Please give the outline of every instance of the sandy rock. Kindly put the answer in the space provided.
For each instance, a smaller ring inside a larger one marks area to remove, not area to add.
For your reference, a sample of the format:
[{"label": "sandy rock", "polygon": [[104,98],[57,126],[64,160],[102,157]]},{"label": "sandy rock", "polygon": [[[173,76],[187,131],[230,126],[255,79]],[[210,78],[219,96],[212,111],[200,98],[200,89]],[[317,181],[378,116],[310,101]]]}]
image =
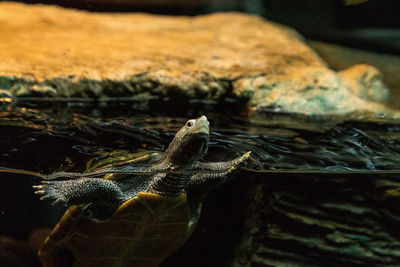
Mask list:
[{"label": "sandy rock", "polygon": [[374,76],[373,90],[359,88],[363,74],[354,71],[337,73],[329,69],[316,53],[303,43],[300,35],[289,29],[255,16],[236,13],[218,13],[204,16],[184,17],[163,16],[132,13],[128,14],[110,13],[91,13],[52,6],[6,3],[0,3],[0,34],[5,41],[0,48],[0,89],[11,90],[15,96],[78,97],[92,98],[182,94],[187,97],[219,99],[228,95],[243,98],[249,101],[249,107],[255,109],[270,108],[308,114],[346,114],[357,111],[380,112],[388,111],[382,104],[387,97],[387,91],[378,74]]},{"label": "sandy rock", "polygon": [[324,61],[328,63],[329,67],[335,70],[342,70],[361,63],[375,66],[383,75],[383,82],[390,88],[391,92],[390,104],[397,107],[400,107],[400,75],[397,74],[400,72],[400,57],[394,55],[378,53],[346,47],[315,41],[308,40],[307,43],[313,49],[322,57]]},{"label": "sandy rock", "polygon": [[385,113],[393,113],[384,106],[390,96],[390,92],[383,82],[381,73],[374,67],[367,65],[356,65],[338,73],[337,73],[325,67],[314,67],[310,66],[302,68],[288,68],[284,74],[267,74],[258,76],[251,79],[247,77],[234,81],[233,85],[234,91],[237,95],[248,98],[250,106],[257,110],[264,108],[279,110],[290,112],[309,114],[347,114],[361,111],[376,114],[380,112]]},{"label": "sandy rock", "polygon": [[382,80],[382,74],[375,68],[368,65],[360,64],[349,68],[345,71],[339,72],[339,77],[341,78],[343,85],[347,87],[353,94],[363,99],[380,103],[384,102],[389,100],[390,95],[390,91],[385,85]]}]

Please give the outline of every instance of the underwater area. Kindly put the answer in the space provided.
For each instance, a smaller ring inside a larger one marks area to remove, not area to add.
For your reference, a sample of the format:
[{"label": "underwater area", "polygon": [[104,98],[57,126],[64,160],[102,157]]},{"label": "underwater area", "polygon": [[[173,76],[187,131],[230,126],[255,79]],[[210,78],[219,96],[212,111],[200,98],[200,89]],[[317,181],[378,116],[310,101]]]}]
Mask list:
[{"label": "underwater area", "polygon": [[[82,172],[89,160],[120,151],[131,153],[146,150],[164,151],[176,133],[188,119],[206,115],[210,122],[211,132],[209,149],[204,161],[218,161],[232,159],[248,151],[253,151],[246,166],[229,183],[210,193],[203,206],[202,216],[193,235],[183,247],[164,262],[161,266],[242,266],[251,263],[306,266],[326,264],[327,259],[332,267],[341,264],[387,266],[400,262],[398,229],[399,215],[398,207],[400,184],[400,124],[383,122],[345,120],[337,117],[326,118],[264,111],[250,117],[239,102],[232,100],[217,104],[209,101],[192,100],[177,104],[170,99],[162,98],[128,102],[91,104],[79,102],[71,103],[50,103],[33,102],[2,106],[0,114],[1,155],[0,166],[48,174],[58,171]],[[0,173],[2,183],[1,192],[1,236],[9,236],[27,242],[35,230],[53,227],[65,209],[51,206],[33,194],[32,185],[40,183],[40,178],[18,174]]]}]

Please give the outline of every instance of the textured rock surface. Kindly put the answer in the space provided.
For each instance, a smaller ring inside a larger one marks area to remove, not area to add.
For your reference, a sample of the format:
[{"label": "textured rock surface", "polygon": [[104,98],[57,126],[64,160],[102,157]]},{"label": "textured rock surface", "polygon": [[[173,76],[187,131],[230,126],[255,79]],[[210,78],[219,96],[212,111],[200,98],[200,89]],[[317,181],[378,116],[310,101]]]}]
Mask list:
[{"label": "textured rock surface", "polygon": [[[362,91],[375,91],[369,95],[373,100],[361,98],[358,87],[348,89],[348,85],[358,85],[363,74],[346,75],[346,71],[340,75],[328,69],[323,61],[301,41],[301,37],[287,28],[269,22],[255,16],[231,13],[192,17],[176,17],[135,14],[90,13],[48,6],[0,3],[0,35],[5,41],[0,46],[0,89],[9,90],[15,97],[26,96],[92,97],[124,97],[150,95],[171,95],[182,94],[189,97],[218,99],[226,95],[232,95],[249,100],[249,106],[255,109],[271,108],[308,114],[330,113],[345,114],[356,111],[387,112],[382,104],[388,95],[387,88],[378,81],[373,83],[374,89],[367,88]],[[366,72],[371,72],[367,67],[363,67]],[[347,77],[343,84],[341,77]]]},{"label": "textured rock surface", "polygon": [[308,66],[291,68],[289,67],[281,73],[275,74],[270,73],[252,78],[246,77],[238,80],[233,83],[234,92],[238,95],[243,95],[250,98],[250,106],[258,109],[263,107],[287,111],[309,114],[345,114],[351,112],[363,111],[376,112],[385,112],[385,108],[380,104],[387,102],[389,95],[389,91],[380,78],[381,76],[378,70],[371,66],[363,65],[356,65],[346,70],[336,73],[323,66],[316,67]]},{"label": "textured rock surface", "polygon": [[309,41],[306,42],[324,59],[332,69],[337,70],[345,69],[360,63],[372,65],[379,69],[382,73],[384,83],[390,88],[392,97],[390,100],[391,104],[400,108],[400,74],[400,57],[387,54],[381,54],[368,51],[355,49],[316,41]]},{"label": "textured rock surface", "polygon": [[385,85],[382,80],[382,74],[375,68],[371,66],[359,64],[349,68],[345,71],[339,72],[339,77],[341,80],[343,86],[348,88],[348,89],[352,94],[357,96],[362,99],[379,103],[379,102],[383,102],[389,99],[390,95],[389,89]]}]

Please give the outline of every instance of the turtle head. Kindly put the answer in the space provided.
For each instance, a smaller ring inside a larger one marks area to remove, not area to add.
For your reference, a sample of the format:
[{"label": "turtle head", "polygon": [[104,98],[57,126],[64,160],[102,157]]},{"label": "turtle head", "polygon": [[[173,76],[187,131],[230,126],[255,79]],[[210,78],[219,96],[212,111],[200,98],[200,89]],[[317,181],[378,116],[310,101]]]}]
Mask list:
[{"label": "turtle head", "polygon": [[201,158],[207,153],[209,137],[210,133],[209,128],[209,123],[206,116],[203,115],[199,118],[188,120],[184,126],[179,130],[170,144],[166,152],[166,158],[173,166],[177,166],[182,167],[190,165],[194,163]]}]

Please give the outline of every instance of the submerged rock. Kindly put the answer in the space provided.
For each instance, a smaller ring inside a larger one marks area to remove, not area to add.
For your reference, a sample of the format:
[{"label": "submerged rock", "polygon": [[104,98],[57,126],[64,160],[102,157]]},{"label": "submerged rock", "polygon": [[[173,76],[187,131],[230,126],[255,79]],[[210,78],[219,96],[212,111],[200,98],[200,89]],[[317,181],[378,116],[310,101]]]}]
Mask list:
[{"label": "submerged rock", "polygon": [[399,183],[394,175],[379,175],[371,173],[362,175],[316,174],[310,175],[282,174],[269,176],[270,181],[265,181],[254,186],[254,194],[245,229],[243,239],[237,252],[233,266],[365,266],[399,266],[400,258],[399,249],[400,245],[398,228],[394,227],[399,221],[398,205],[399,199]]},{"label": "submerged rock", "polygon": [[91,13],[52,6],[0,3],[0,34],[8,43],[0,50],[0,89],[10,90],[15,98],[26,96],[105,98],[103,97],[143,97],[151,95],[164,96],[180,95],[191,98],[218,99],[228,96],[243,98],[248,101],[249,107],[256,110],[267,108],[306,114],[347,114],[358,111],[375,113],[390,112],[384,105],[390,93],[383,83],[377,70],[368,66],[356,67],[337,73],[329,69],[316,53],[303,43],[302,38],[294,31],[256,16],[237,13],[221,13],[191,17],[178,17],[141,14]]}]

